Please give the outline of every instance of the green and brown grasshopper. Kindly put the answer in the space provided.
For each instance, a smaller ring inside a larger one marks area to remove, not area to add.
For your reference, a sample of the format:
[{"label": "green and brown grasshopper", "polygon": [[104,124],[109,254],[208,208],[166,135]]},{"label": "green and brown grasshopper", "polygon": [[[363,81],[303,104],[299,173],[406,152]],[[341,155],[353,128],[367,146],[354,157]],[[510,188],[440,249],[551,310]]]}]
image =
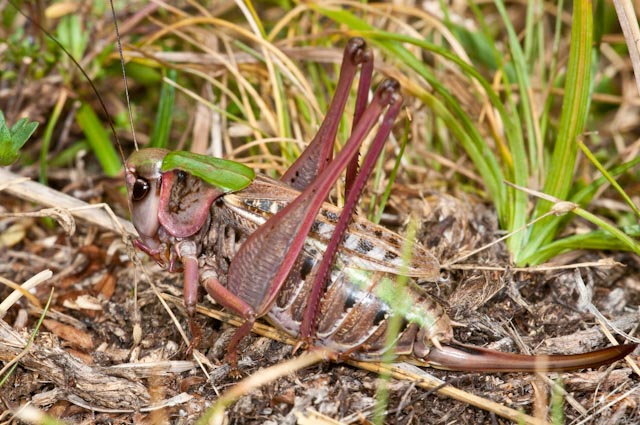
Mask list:
[{"label": "green and brown grasshopper", "polygon": [[[412,280],[403,288],[396,285],[399,274],[432,282],[440,277],[439,262],[421,246],[415,244],[410,264],[402,266],[401,247],[407,242],[400,236],[353,214],[358,198],[391,130],[402,103],[398,83],[393,80],[384,80],[367,106],[372,70],[372,55],[361,38],[349,40],[345,52],[336,93],[317,136],[279,181],[259,175],[244,189],[229,194],[184,170],[162,168],[168,151],[157,149],[144,149],[133,153],[126,162],[126,179],[133,222],[140,235],[137,246],[171,271],[184,270],[184,301],[192,324],[200,284],[217,303],[242,317],[244,322],[230,342],[227,359],[235,368],[239,342],[248,334],[255,320],[262,317],[292,336],[336,352],[339,356],[363,360],[379,360],[387,350],[420,364],[451,370],[474,371],[560,371],[593,367],[618,360],[630,353],[637,345],[621,345],[578,355],[530,356],[504,353],[458,343],[453,338],[452,323],[442,307]],[[350,88],[360,66],[361,71],[353,130],[343,149],[332,159],[333,143]],[[325,199],[343,171],[347,168],[346,201],[342,210],[325,203]],[[381,123],[358,173],[357,157],[361,143],[381,118]],[[387,343],[389,320],[395,315],[401,315],[403,324],[392,346]],[[197,327],[191,326],[193,337],[198,337]]]}]

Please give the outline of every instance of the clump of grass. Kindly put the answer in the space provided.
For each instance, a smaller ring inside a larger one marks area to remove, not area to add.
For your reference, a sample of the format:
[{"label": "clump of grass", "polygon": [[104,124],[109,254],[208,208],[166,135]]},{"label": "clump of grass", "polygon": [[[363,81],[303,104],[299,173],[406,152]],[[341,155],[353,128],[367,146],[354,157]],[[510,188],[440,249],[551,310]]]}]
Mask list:
[{"label": "clump of grass", "polygon": [[[246,142],[255,143],[243,160],[264,170],[284,168],[301,150],[291,139],[310,141],[333,87],[332,77],[337,66],[317,63],[327,59],[313,50],[338,45],[347,37],[337,29],[365,37],[383,53],[384,60],[400,70],[391,72],[402,81],[404,89],[429,109],[431,128],[414,128],[404,161],[436,168],[440,165],[427,163],[412,154],[411,144],[426,143],[445,156],[467,154],[484,185],[477,188],[493,202],[502,228],[509,233],[534,222],[527,230],[516,232],[507,242],[515,265],[540,264],[576,245],[562,236],[576,219],[548,215],[552,204],[543,199],[536,199],[504,182],[538,190],[560,200],[572,201],[586,208],[607,179],[597,179],[597,169],[582,158],[577,142],[590,143],[584,133],[596,123],[592,101],[595,91],[594,71],[598,65],[598,50],[592,46],[595,29],[604,26],[599,13],[594,26],[590,4],[577,4],[570,22],[563,22],[561,14],[536,21],[537,5],[526,5],[525,38],[520,41],[501,1],[496,1],[492,11],[502,24],[499,34],[485,22],[486,9],[471,8],[476,30],[458,24],[446,12],[441,22],[416,9],[390,5],[353,5],[347,10],[311,4],[292,9],[276,21],[261,22],[255,11],[245,10],[246,26],[217,18],[195,15],[169,16],[160,32],[139,40],[164,50],[170,43],[174,54],[181,53],[192,58],[181,63],[160,62],[161,55],[132,58],[139,64],[152,67],[172,66],[178,91],[200,100],[199,87],[211,87],[206,97],[222,121],[218,148],[209,149],[229,153]],[[582,245],[595,249],[640,250],[628,227],[616,226],[631,239],[621,240],[610,227],[580,235]],[[485,107],[486,121],[480,121],[461,102],[460,95],[441,77],[446,70],[464,83],[474,100]],[[635,159],[626,163],[609,161],[609,175],[618,177],[627,173],[639,161]],[[291,48],[308,47],[306,60],[302,65],[277,52]],[[339,139],[345,140],[350,127],[350,113],[346,114]],[[208,54],[215,63],[207,69],[196,62]],[[220,51],[215,52],[203,43],[208,39],[219,40]],[[228,126],[244,130],[246,137],[230,136]],[[419,18],[428,23],[419,31],[410,26]],[[560,41],[570,37],[569,53],[559,48]],[[544,25],[552,25],[555,31],[548,37]],[[433,66],[422,61],[425,54],[433,58]],[[285,164],[272,160],[281,154]],[[507,42],[498,46],[498,35]],[[591,181],[584,181],[587,174],[593,176]],[[338,56],[329,59],[335,65]]]},{"label": "clump of grass", "polygon": [[[516,233],[507,241],[515,263],[520,265],[541,263],[563,252],[566,248],[557,237],[568,225],[567,217],[548,216],[552,204],[543,199],[528,200],[526,194],[505,186],[505,180],[523,186],[538,183],[542,192],[562,200],[574,200],[579,176],[574,169],[579,158],[578,147],[586,126],[593,89],[591,76],[594,66],[591,60],[595,53],[592,48],[593,25],[591,8],[584,3],[574,9],[567,73],[563,75],[564,93],[558,127],[550,126],[553,97],[549,96],[542,115],[534,115],[529,70],[538,66],[536,55],[526,57],[504,10],[502,3],[498,1],[496,6],[508,37],[508,56],[504,60],[496,53],[496,73],[502,77],[504,94],[497,92],[487,79],[471,64],[452,49],[418,37],[380,31],[361,19],[343,11],[316,8],[322,13],[371,39],[397,59],[400,65],[414,71],[432,86],[434,94],[422,87],[414,88],[416,95],[427,104],[466,151],[484,181],[485,187],[496,208],[502,227],[510,232],[520,229],[528,222],[536,221],[528,231]],[[431,67],[427,66],[413,53],[406,48],[406,43],[416,46],[458,66],[462,77],[479,87],[477,95],[483,97],[497,113],[503,128],[493,128],[493,139],[482,136],[481,130],[464,109],[448,87],[441,83]],[[595,230],[581,237],[583,245],[599,249],[632,250],[640,254],[640,245],[607,226],[604,231],[614,238],[602,239],[603,232]],[[486,32],[475,36],[475,41],[493,43],[483,50],[498,52],[490,33]],[[583,195],[578,203],[588,201],[588,197]],[[449,29],[457,28],[450,22]]]},{"label": "clump of grass", "polygon": [[[585,135],[597,122],[599,110],[593,107],[599,54],[593,42],[596,31],[607,26],[606,11],[594,15],[589,3],[577,3],[568,23],[559,15],[536,19],[542,12],[537,5],[527,4],[523,41],[518,38],[502,1],[496,0],[492,8],[470,7],[474,28],[460,24],[445,10],[440,21],[415,8],[390,5],[355,5],[341,9],[312,3],[284,11],[279,19],[264,21],[252,7],[240,11],[244,16],[213,17],[203,13],[168,11],[149,28],[162,28],[155,32],[129,32],[124,39],[143,47],[141,51],[126,51],[134,91],[144,88],[148,93],[134,110],[136,120],[155,146],[182,147],[189,138],[183,128],[194,128],[195,119],[189,112],[189,96],[213,109],[210,117],[219,116],[217,146],[210,146],[208,151],[230,154],[247,142],[254,143],[242,160],[263,170],[284,170],[301,149],[293,140],[310,141],[331,93],[339,56],[320,53],[343,42],[347,35],[362,35],[382,51],[385,61],[399,68],[391,73],[429,110],[431,129],[415,125],[404,161],[436,169],[442,167],[412,155],[411,143],[426,143],[444,156],[467,154],[483,183],[478,189],[493,202],[502,228],[509,233],[533,222],[532,226],[509,237],[508,244],[515,265],[539,264],[575,246],[565,235],[575,219],[548,215],[552,204],[505,185],[505,181],[587,207],[612,179],[627,176],[639,160],[610,160],[599,168],[584,161],[577,143],[581,141],[588,147],[596,140]],[[47,9],[49,29],[99,83],[118,84],[117,55],[94,50],[89,36],[95,17],[107,12],[96,4],[85,9],[86,19],[79,19],[76,11],[55,13],[58,9]],[[107,133],[99,129],[98,110],[85,100],[79,108],[78,123],[105,172],[114,176],[120,162]],[[42,180],[46,179],[49,152],[76,152],[81,148],[49,146],[71,99],[60,97],[45,129],[44,148],[40,150]],[[640,251],[638,243],[619,239],[611,227],[580,234],[581,244],[592,248]],[[485,107],[485,122],[469,111],[443,75],[447,72],[463,83],[473,99]],[[56,60],[62,63],[59,71],[71,86],[77,78],[66,58],[51,46],[47,66],[36,72],[53,73]],[[168,72],[161,92],[147,89],[166,68]],[[498,32],[486,23],[487,12],[496,16],[502,25]],[[614,218],[623,225],[634,221],[638,210]],[[345,140],[351,127],[347,112],[339,139]],[[153,114],[135,112],[151,99]],[[634,229],[618,225],[619,230],[634,240]],[[300,60],[287,57],[286,49],[297,49]],[[560,46],[569,35],[568,55]],[[124,120],[118,114],[119,132],[124,133]],[[598,171],[607,172],[610,177],[597,180]],[[432,66],[423,62],[426,54],[434,60]],[[20,15],[8,14],[13,24]],[[145,121],[144,116],[156,116],[154,121]],[[414,28],[419,19],[423,23],[419,30]],[[25,48],[15,54],[34,52]],[[544,25],[554,28],[550,36]],[[626,203],[635,208],[628,195]],[[498,46],[498,37],[507,42]],[[218,50],[209,47],[214,40]]]}]

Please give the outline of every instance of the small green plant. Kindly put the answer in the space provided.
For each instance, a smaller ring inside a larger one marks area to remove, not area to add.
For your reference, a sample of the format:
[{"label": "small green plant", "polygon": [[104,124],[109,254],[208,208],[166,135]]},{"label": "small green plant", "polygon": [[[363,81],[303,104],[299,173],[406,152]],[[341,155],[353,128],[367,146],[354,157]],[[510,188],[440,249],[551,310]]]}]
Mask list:
[{"label": "small green plant", "polygon": [[19,155],[19,151],[35,131],[38,125],[38,122],[29,122],[28,118],[19,119],[10,129],[7,123],[4,115],[2,111],[0,111],[0,166],[4,166],[9,165],[16,161]]}]

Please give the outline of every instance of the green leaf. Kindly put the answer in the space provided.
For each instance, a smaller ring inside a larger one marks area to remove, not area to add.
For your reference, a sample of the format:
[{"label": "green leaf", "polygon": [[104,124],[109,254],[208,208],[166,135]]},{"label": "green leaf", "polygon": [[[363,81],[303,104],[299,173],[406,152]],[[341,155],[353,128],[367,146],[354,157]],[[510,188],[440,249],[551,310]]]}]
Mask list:
[{"label": "green leaf", "polygon": [[246,188],[255,178],[255,174],[254,170],[243,164],[232,161],[184,151],[175,151],[166,155],[163,161],[162,168],[162,172],[178,169],[189,173],[200,178],[209,184],[226,192],[236,191]]},{"label": "green leaf", "polygon": [[12,164],[18,157],[19,151],[29,138],[34,132],[38,125],[38,122],[28,122],[27,118],[19,119],[10,130],[5,119],[4,115],[0,110],[0,166],[4,166]]},{"label": "green leaf", "polygon": [[585,155],[596,167],[601,173],[606,180],[617,190],[619,194],[622,198],[637,216],[640,217],[640,209],[636,206],[634,202],[629,195],[628,195],[614,178],[605,168],[587,146],[582,142],[578,142],[578,145]]},{"label": "green leaf", "polygon": [[22,147],[33,133],[38,126],[38,122],[31,122],[29,123],[27,118],[23,118],[18,121],[11,129],[11,135],[14,142],[18,147]]},{"label": "green leaf", "polygon": [[7,143],[11,141],[11,135],[10,130],[7,125],[6,120],[1,110],[0,112],[0,142],[5,143]]}]

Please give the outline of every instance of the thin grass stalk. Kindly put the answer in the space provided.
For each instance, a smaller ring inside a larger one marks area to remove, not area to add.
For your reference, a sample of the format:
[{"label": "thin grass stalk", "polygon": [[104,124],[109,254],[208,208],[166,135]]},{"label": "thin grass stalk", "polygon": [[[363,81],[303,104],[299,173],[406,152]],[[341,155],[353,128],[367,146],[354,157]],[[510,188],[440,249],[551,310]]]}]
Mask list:
[{"label": "thin grass stalk", "polygon": [[600,171],[603,176],[616,190],[627,204],[632,210],[636,216],[640,217],[640,210],[626,192],[622,188],[614,178],[611,174],[609,174],[602,164],[598,160],[584,143],[580,141],[578,144],[579,147],[585,155],[596,167]]},{"label": "thin grass stalk", "polygon": [[[416,220],[411,219],[408,225],[404,243],[402,249],[402,266],[399,274],[396,278],[397,288],[398,293],[401,294],[405,289],[409,280],[407,270],[412,258],[414,244],[417,231],[417,225]],[[384,369],[379,375],[378,386],[376,390],[376,403],[373,421],[375,425],[381,425],[384,423],[389,394],[388,386],[391,376],[390,370]],[[389,365],[396,359],[395,348],[404,318],[403,314],[393,314],[389,321],[386,338],[386,350],[382,357],[382,365]],[[406,298],[399,298],[398,302],[403,301],[410,302],[408,297]]]},{"label": "thin grass stalk", "polygon": [[373,181],[373,189],[369,201],[369,206],[368,210],[367,219],[373,220],[374,214],[381,211],[377,208],[378,198],[378,194],[384,174],[385,151],[382,151],[376,163],[374,176]]},{"label": "thin grass stalk", "polygon": [[396,157],[393,168],[391,172],[384,192],[378,204],[376,213],[373,219],[373,223],[379,224],[386,205],[390,196],[392,188],[394,183],[403,158],[405,149],[409,140],[410,120],[406,120],[404,134],[400,145],[400,149]]}]

